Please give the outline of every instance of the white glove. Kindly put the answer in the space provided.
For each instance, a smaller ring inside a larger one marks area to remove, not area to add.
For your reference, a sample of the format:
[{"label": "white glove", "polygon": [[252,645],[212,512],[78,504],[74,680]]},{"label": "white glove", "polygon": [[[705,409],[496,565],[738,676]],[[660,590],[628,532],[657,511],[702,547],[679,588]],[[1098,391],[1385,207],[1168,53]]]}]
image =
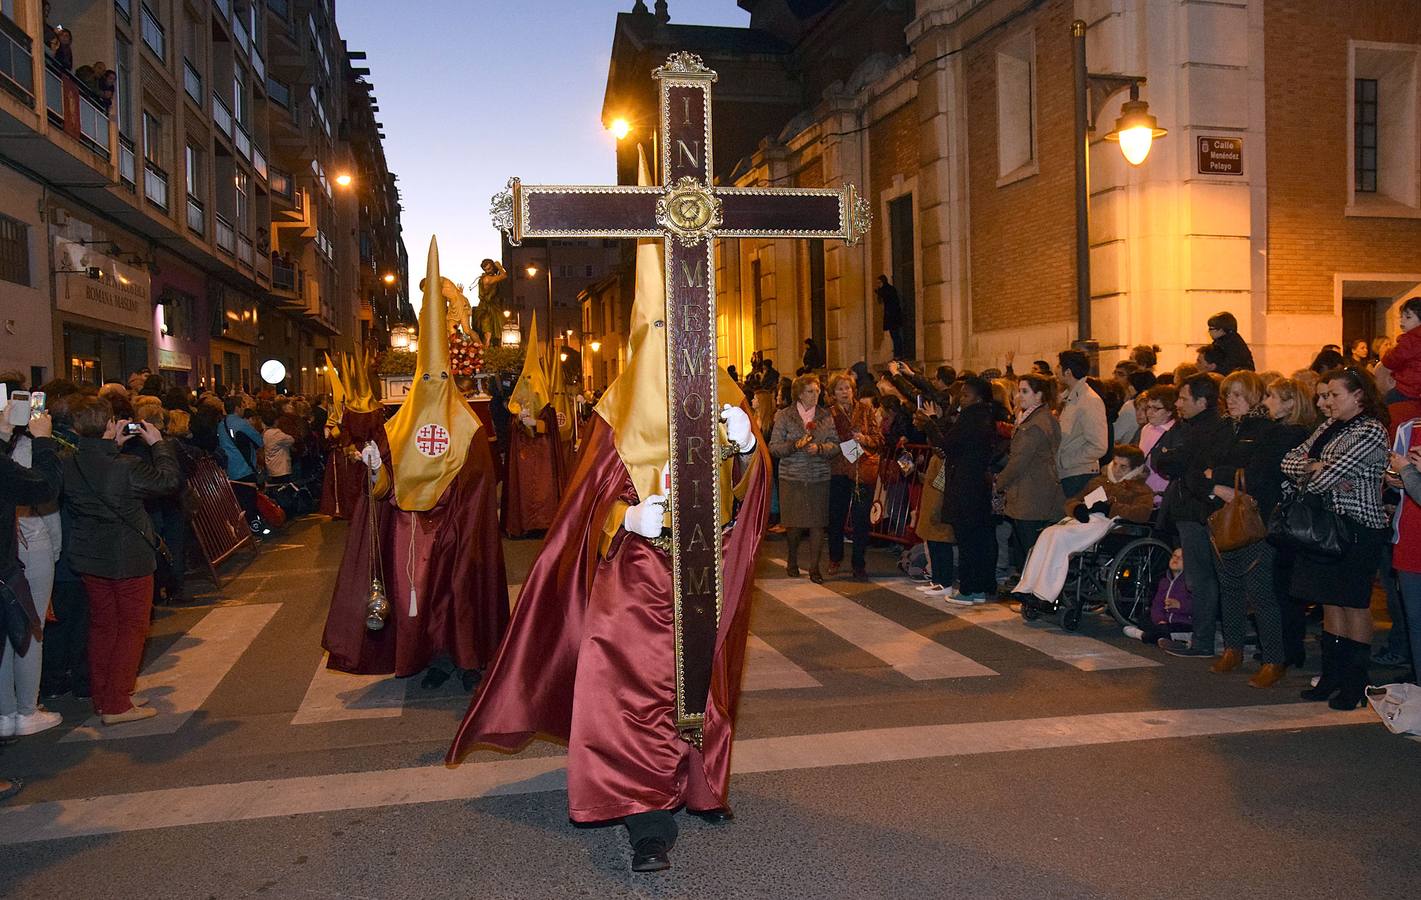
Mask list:
[{"label": "white glove", "polygon": [[662,532],[666,500],[666,495],[657,494],[649,497],[642,502],[627,509],[624,518],[624,527],[627,531],[649,538],[659,537]]},{"label": "white glove", "polygon": [[526,427],[531,429],[536,427],[537,421],[534,417],[526,412],[522,412],[519,416],[520,422]]},{"label": "white glove", "polygon": [[721,420],[726,426],[728,440],[738,443],[741,453],[746,453],[754,449],[756,442],[749,417],[741,407],[725,404],[722,409]]},{"label": "white glove", "polygon": [[360,458],[363,464],[373,473],[378,471],[382,466],[382,459],[378,448],[374,441],[369,441],[360,452]]}]

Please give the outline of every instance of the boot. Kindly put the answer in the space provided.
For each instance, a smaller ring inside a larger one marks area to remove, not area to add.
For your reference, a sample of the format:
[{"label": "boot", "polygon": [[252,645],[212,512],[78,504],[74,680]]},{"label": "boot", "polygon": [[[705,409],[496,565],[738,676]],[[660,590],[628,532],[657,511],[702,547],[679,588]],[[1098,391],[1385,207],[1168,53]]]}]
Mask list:
[{"label": "boot", "polygon": [[1342,639],[1323,630],[1320,637],[1320,648],[1321,666],[1320,679],[1315,687],[1299,692],[1302,699],[1313,701],[1327,700],[1340,686],[1339,643]]},{"label": "boot", "polygon": [[1240,649],[1226,647],[1220,657],[1211,667],[1211,671],[1217,673],[1228,673],[1237,668],[1243,662],[1243,655]]},{"label": "boot", "polygon": [[1287,668],[1286,664],[1266,663],[1261,666],[1259,670],[1248,682],[1251,687],[1264,688],[1272,686],[1283,678]]},{"label": "boot", "polygon": [[1328,703],[1332,709],[1346,711],[1355,709],[1363,700],[1368,681],[1371,652],[1371,644],[1339,638],[1338,660],[1341,666],[1338,692]]}]

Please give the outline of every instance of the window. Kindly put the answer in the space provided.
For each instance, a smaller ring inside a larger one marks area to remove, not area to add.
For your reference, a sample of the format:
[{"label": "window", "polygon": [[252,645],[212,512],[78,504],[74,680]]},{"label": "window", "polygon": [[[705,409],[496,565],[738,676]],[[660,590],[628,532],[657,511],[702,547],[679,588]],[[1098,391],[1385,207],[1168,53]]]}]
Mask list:
[{"label": "window", "polygon": [[244,83],[244,74],[241,67],[235,67],[233,78],[233,119],[244,126],[250,123],[250,109],[246,99]]},{"label": "window", "polygon": [[1354,189],[1358,192],[1375,193],[1377,189],[1377,95],[1378,83],[1376,79],[1358,78],[1354,81]]},{"label": "window", "polygon": [[202,195],[201,162],[203,153],[197,148],[188,143],[185,148],[186,188],[188,194],[200,199]]},{"label": "window", "polygon": [[250,187],[247,173],[238,168],[234,179],[236,207],[235,205],[236,231],[244,236],[248,230],[248,221],[249,217],[248,200]]},{"label": "window", "polygon": [[1002,183],[1016,180],[1036,173],[1035,130],[1034,33],[1028,32],[1002,42],[996,55],[998,177]]},{"label": "window", "polygon": [[585,265],[585,277],[593,277],[594,273],[594,265]]},{"label": "window", "polygon": [[909,356],[913,356],[916,345],[915,248],[914,213],[911,193],[892,200],[888,204],[888,235],[890,242],[890,277],[899,295],[902,319],[903,342]]},{"label": "window", "polygon": [[132,112],[133,105],[131,63],[132,45],[120,36],[116,41],[115,53],[116,59],[116,88],[115,111],[119,133],[131,139],[133,135],[133,121]]},{"label": "window", "polygon": [[30,287],[28,227],[25,223],[0,214],[0,280]]},{"label": "window", "polygon": [[1421,110],[1418,89],[1421,73],[1421,45],[1353,41],[1349,43],[1351,91],[1347,98],[1351,106],[1347,125],[1350,177],[1347,215],[1421,218]]},{"label": "window", "polygon": [[145,110],[142,117],[143,123],[143,151],[145,159],[161,168],[165,168],[166,155],[163,140],[162,122],[160,118]]}]

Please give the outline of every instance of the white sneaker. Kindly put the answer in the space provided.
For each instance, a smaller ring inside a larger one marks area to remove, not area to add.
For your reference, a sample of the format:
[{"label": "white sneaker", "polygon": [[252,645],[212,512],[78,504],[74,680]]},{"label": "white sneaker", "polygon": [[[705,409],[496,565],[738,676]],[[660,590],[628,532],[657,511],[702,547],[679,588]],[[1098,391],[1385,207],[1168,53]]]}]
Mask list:
[{"label": "white sneaker", "polygon": [[1315,688],[1321,680],[1321,676],[1319,675],[1311,678],[1310,682],[1310,686]]},{"label": "white sneaker", "polygon": [[1122,630],[1123,634],[1128,638],[1135,640],[1140,640],[1143,636],[1143,630],[1135,625],[1124,626]]},{"label": "white sneaker", "polygon": [[9,714],[5,715],[0,715],[0,738],[10,738],[15,736],[17,714]]},{"label": "white sneaker", "polygon": [[933,585],[923,593],[927,596],[944,596],[951,595],[953,589],[950,587],[946,587],[939,585]]},{"label": "white sneaker", "polygon": [[27,715],[16,715],[15,732],[16,736],[26,736],[39,733],[59,725],[62,721],[62,714],[42,709],[38,709],[35,713]]},{"label": "white sneaker", "polygon": [[942,586],[933,582],[929,582],[924,584],[916,586],[915,590],[925,593],[939,592],[943,590]]}]

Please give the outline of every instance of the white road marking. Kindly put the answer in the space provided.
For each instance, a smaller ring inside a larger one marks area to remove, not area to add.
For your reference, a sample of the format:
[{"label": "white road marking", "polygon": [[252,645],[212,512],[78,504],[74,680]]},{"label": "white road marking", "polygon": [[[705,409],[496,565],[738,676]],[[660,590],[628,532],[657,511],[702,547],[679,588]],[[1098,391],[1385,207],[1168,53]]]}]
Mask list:
[{"label": "white road marking", "polygon": [[64,737],[61,742],[120,739],[174,733],[198,710],[280,608],[279,602],[216,608],[208,613],[138,677],[135,691],[147,697],[158,715],[152,718],[110,727],[103,726],[96,715]]},{"label": "white road marking", "polygon": [[804,579],[758,579],[754,586],[887,664],[904,676],[917,681],[936,679],[995,675],[996,672],[937,642],[876,613],[832,590]]},{"label": "white road marking", "polygon": [[745,665],[742,687],[743,691],[754,691],[821,687],[822,683],[756,635],[750,633],[747,638]]},{"label": "white road marking", "polygon": [[[564,755],[506,759],[448,767],[441,765],[187,787],[0,807],[0,845],[285,816],[565,790]],[[1174,709],[908,727],[744,740],[735,746],[735,770],[739,776],[755,773],[1141,741],[1378,723],[1366,707],[1343,714],[1309,702],[1207,709]]]},{"label": "white road marking", "polygon": [[968,607],[956,606],[939,597],[929,597],[915,589],[916,582],[904,579],[880,579],[875,581],[876,586],[889,590],[990,631],[1004,638],[1024,645],[1083,671],[1095,671],[1160,666],[1162,662],[1126,651],[1106,642],[1071,633],[1047,624],[1028,624],[1004,604],[994,602]]},{"label": "white road marking", "polygon": [[347,720],[399,717],[402,713],[408,679],[398,678],[391,675],[355,675],[327,669],[328,654],[323,654],[320,664],[312,678],[305,696],[291,724],[300,725],[324,723]]}]

